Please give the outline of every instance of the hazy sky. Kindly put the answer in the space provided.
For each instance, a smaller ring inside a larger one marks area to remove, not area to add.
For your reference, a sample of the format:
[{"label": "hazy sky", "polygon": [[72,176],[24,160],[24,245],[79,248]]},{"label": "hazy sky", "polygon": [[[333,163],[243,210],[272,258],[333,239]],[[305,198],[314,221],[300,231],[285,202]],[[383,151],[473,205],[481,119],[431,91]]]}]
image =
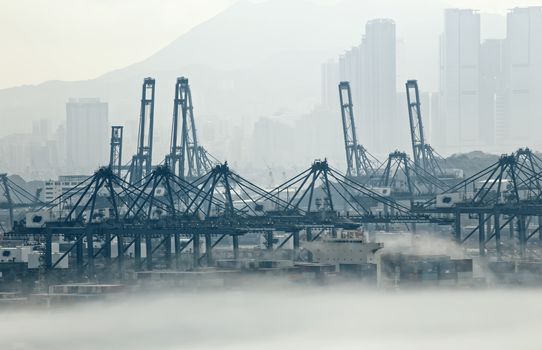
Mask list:
[{"label": "hazy sky", "polygon": [[[139,0],[0,0],[0,41],[2,45],[0,64],[0,89],[23,84],[35,84],[48,80],[73,80],[94,78],[106,72],[144,59],[199,23],[212,17],[238,0],[163,0],[157,1]],[[450,6],[477,8],[485,12],[505,13],[508,8],[529,5],[542,5],[542,0],[449,0]],[[339,2],[341,0],[313,0]]]}]

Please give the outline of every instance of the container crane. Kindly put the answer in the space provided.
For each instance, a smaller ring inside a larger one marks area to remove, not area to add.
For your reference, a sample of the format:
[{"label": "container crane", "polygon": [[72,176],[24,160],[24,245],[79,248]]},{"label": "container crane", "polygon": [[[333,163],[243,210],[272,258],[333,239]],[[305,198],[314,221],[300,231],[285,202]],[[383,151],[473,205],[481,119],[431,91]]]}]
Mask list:
[{"label": "container crane", "polygon": [[355,124],[350,84],[348,81],[343,81],[338,84],[344,139],[347,167],[347,176],[354,177],[371,176],[375,170],[373,164],[378,162],[362,145],[358,143]]},{"label": "container crane", "polygon": [[406,83],[406,88],[408,108],[412,147],[413,157],[413,161],[415,165],[433,176],[438,177],[444,174],[438,162],[433,149],[430,145],[426,143],[424,134],[422,117],[421,113],[418,84],[416,80],[408,80]]},{"label": "container crane", "polygon": [[151,78],[145,78],[142,87],[141,108],[139,124],[138,140],[137,153],[133,156],[129,176],[130,183],[135,184],[139,182],[152,171],[152,156],[153,138],[154,116],[155,86],[155,79]]},{"label": "container crane", "polygon": [[[182,178],[194,179],[202,176],[211,170],[213,165],[209,158],[206,150],[198,142],[197,134],[194,116],[191,91],[188,79],[184,77],[179,77],[176,82],[172,126],[170,153],[166,157],[166,163],[175,174]],[[179,126],[181,129],[179,133]]]},{"label": "container crane", "polygon": [[114,174],[120,177],[122,169],[122,156],[123,134],[123,126],[111,126],[110,153],[110,158],[109,165],[113,171]]}]

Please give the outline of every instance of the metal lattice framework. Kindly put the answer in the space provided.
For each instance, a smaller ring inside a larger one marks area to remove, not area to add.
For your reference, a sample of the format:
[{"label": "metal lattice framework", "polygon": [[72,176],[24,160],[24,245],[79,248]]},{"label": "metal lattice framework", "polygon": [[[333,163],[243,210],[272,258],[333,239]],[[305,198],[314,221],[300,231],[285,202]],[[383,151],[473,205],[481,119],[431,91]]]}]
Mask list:
[{"label": "metal lattice framework", "polygon": [[121,172],[123,167],[122,164],[122,157],[123,135],[123,126],[111,126],[110,152],[110,156],[109,167],[111,167],[113,171],[117,176],[121,176]]},{"label": "metal lattice framework", "polygon": [[396,199],[408,199],[413,204],[413,200],[433,195],[436,191],[440,192],[445,191],[449,188],[445,183],[423,169],[419,167],[410,159],[406,153],[398,151],[390,153],[383,169],[376,171],[382,174],[376,181],[378,186],[391,188],[392,196]]},{"label": "metal lattice framework", "polygon": [[374,167],[379,165],[378,160],[374,157],[358,142],[354,117],[352,98],[350,83],[345,80],[338,85],[341,111],[347,168],[347,176],[361,177],[362,176],[371,176],[374,172]]},{"label": "metal lattice framework", "polygon": [[538,192],[542,192],[542,185],[538,176],[533,175],[538,174],[542,172],[542,159],[531,151],[529,148],[519,148],[515,153],[516,162],[518,167],[522,169],[528,169],[532,175],[529,179],[530,182],[527,185],[528,188],[535,188]]},{"label": "metal lattice framework", "polygon": [[411,139],[413,155],[413,160],[417,167],[418,167],[435,177],[442,175],[443,173],[438,161],[434,150],[425,140],[421,110],[421,106],[419,94],[418,84],[416,80],[408,80],[406,83],[406,89],[408,108],[411,135]]},{"label": "metal lattice framework", "polygon": [[155,85],[155,80],[152,78],[145,78],[142,87],[142,92],[139,125],[137,151],[133,157],[129,172],[130,183],[135,184],[152,171],[153,136],[154,122]]},{"label": "metal lattice framework", "polygon": [[[495,240],[495,255],[500,259],[505,255],[527,257],[529,240],[537,234],[542,241],[542,193],[538,184],[542,175],[540,171],[538,158],[529,149],[521,149],[510,155],[502,155],[498,161],[480,171],[420,206],[415,207],[416,212],[444,215],[453,215],[455,220],[454,227],[455,241],[460,244],[468,243],[470,238],[477,234],[480,256],[487,255],[489,241]],[[464,235],[462,231],[462,221],[465,214],[469,220],[477,219],[477,224]],[[510,228],[506,241],[511,243],[505,251],[504,246],[502,232],[506,227]],[[440,203],[438,197],[449,201]]]},{"label": "metal lattice framework", "polygon": [[[299,231],[316,227],[327,229],[331,227],[356,228],[366,222],[428,222],[428,217],[421,215],[412,215],[407,208],[369,189],[328,166],[327,161],[316,161],[310,168],[271,191],[267,191],[232,171],[226,163],[216,166],[203,176],[189,183],[173,173],[168,166],[157,166],[136,185],[129,183],[114,173],[111,167],[101,168],[94,174],[45,205],[40,207],[34,216],[43,217],[47,212],[49,219],[38,225],[33,221],[30,226],[18,225],[12,235],[41,236],[45,241],[45,267],[52,270],[75,249],[77,268],[92,275],[95,258],[105,254],[106,261],[111,261],[111,245],[114,239],[117,243],[119,267],[123,264],[123,257],[129,247],[133,246],[135,250],[134,268],[141,269],[145,261],[149,270],[153,267],[153,255],[159,249],[165,249],[162,256],[167,266],[171,266],[172,241],[176,259],[185,246],[180,244],[180,234],[188,235],[193,245],[194,265],[198,265],[204,256],[208,264],[212,264],[212,249],[227,236],[233,237],[234,256],[238,256],[239,241],[237,236],[251,232],[265,232],[267,242],[271,242],[274,229],[289,232],[299,248]],[[61,234],[73,243],[59,259],[53,262],[51,247],[52,234]],[[395,209],[395,217],[376,216],[367,204],[368,199]],[[200,235],[205,237],[206,252],[202,255],[199,249]],[[144,240],[148,257],[142,258],[141,247]],[[90,242],[94,242],[98,238],[102,245],[96,250]],[[85,239],[87,243],[87,254],[83,253]]]},{"label": "metal lattice framework", "polygon": [[[501,157],[499,161],[450,188],[441,178],[443,174],[434,151],[424,140],[417,81],[408,81],[406,85],[414,161],[402,152],[396,151],[390,154],[386,163],[379,164],[357,140],[349,82],[340,82],[339,89],[347,165],[346,175],[328,166],[327,160],[317,160],[310,167],[272,190],[267,191],[233,171],[227,164],[212,164],[211,157],[198,142],[190,88],[187,78],[181,77],[176,82],[170,151],[163,165],[152,166],[155,80],[147,77],[143,82],[137,151],[129,168],[122,166],[122,126],[112,126],[110,164],[48,203],[42,203],[3,174],[0,178],[6,204],[0,203],[0,209],[9,209],[10,222],[18,223],[6,229],[12,234],[44,241],[45,269],[53,269],[75,249],[77,268],[93,276],[94,259],[104,255],[107,266],[113,261],[111,252],[113,240],[117,243],[117,259],[121,271],[127,250],[134,246],[134,269],[141,270],[144,262],[149,270],[154,269],[153,256],[160,253],[166,267],[172,267],[172,251],[178,266],[180,253],[191,243],[194,267],[198,267],[203,258],[212,265],[212,249],[228,236],[232,238],[234,260],[239,257],[239,236],[252,232],[265,233],[267,249],[273,250],[273,231],[288,232],[294,243],[295,257],[299,253],[301,229],[307,231],[307,240],[313,240],[311,229],[357,228],[367,223],[401,224],[432,223],[453,224],[456,242],[464,243],[478,231],[481,256],[486,253],[488,242],[495,237],[497,256],[502,256],[500,231],[507,225],[512,232],[517,229],[520,255],[525,256],[528,240],[537,233],[542,241],[542,160],[527,148]],[[53,261],[52,235],[61,235],[72,244],[59,259]],[[461,216],[466,214],[478,217],[478,225],[464,236],[461,231]],[[33,222],[16,221],[13,210],[19,206],[38,210],[28,216]],[[457,202],[443,208],[436,206],[437,195],[459,194]],[[205,254],[200,252],[200,236],[205,238]],[[121,176],[121,170],[129,169],[129,182]],[[533,229],[532,217],[538,217],[538,227]],[[146,249],[146,258],[142,257],[142,243]],[[181,244],[181,236],[188,238],[188,242]],[[431,199],[420,205],[415,201]],[[83,254],[86,239],[87,254]]]},{"label": "metal lattice framework", "polygon": [[[498,161],[485,168],[446,190],[441,194],[463,193],[462,200],[463,204],[482,206],[527,202],[535,203],[541,200],[542,192],[539,184],[542,173],[539,168],[539,163],[538,158],[528,150],[521,149],[514,154],[508,155],[502,155]],[[430,207],[436,203],[436,199],[434,198],[424,203],[423,207]]]},{"label": "metal lattice framework", "polygon": [[287,201],[286,211],[293,211],[307,214],[314,213],[328,213],[333,216],[337,214],[339,201],[345,213],[350,212],[354,216],[373,215],[367,200],[394,207],[398,212],[407,213],[408,208],[384,196],[331,168],[326,160],[322,161],[317,160],[306,170],[272,190],[271,193]]},{"label": "metal lattice framework", "polygon": [[42,203],[39,198],[40,189],[36,194],[32,194],[22,187],[10,179],[6,173],[0,174],[0,210],[8,210],[9,223],[6,226],[0,225],[0,230],[3,232],[9,232],[12,228],[12,226],[16,219],[15,210],[20,209],[30,210],[41,205]]},{"label": "metal lattice framework", "polygon": [[200,177],[212,169],[213,164],[207,152],[198,142],[192,99],[191,89],[187,78],[181,77],[176,81],[173,116],[170,152],[165,161],[175,173],[182,178],[193,179]]},{"label": "metal lattice framework", "polygon": [[[80,224],[87,225],[109,221],[119,222],[132,214],[132,211],[126,209],[134,202],[138,192],[137,188],[126,181],[114,173],[111,167],[104,167],[97,170],[94,174],[52,200],[40,207],[38,211],[48,211],[53,214],[57,222],[66,225]],[[141,220],[147,219],[147,217],[142,217]]]}]

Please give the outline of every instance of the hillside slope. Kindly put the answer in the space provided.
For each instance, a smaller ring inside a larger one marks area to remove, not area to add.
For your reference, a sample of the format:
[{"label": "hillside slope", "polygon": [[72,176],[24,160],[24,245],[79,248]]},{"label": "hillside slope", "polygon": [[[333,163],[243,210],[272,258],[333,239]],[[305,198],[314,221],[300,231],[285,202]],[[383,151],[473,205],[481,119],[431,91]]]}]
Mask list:
[{"label": "hillside slope", "polygon": [[[105,74],[97,79],[72,82],[51,81],[35,86],[24,86],[0,90],[0,117],[6,122],[0,131],[0,135],[28,130],[32,120],[44,118],[61,121],[65,118],[65,102],[70,97],[98,97],[110,103],[110,118],[113,123],[124,123],[126,119],[135,120],[138,114],[139,89],[143,76],[157,77],[157,101],[156,112],[158,125],[169,125],[175,77],[185,75],[190,77],[196,106],[200,115],[212,119],[218,116],[237,120],[250,120],[279,111],[302,113],[318,103],[320,98],[320,64],[330,58],[335,57],[344,50],[360,42],[365,23],[369,19],[382,16],[394,18],[397,22],[398,38],[401,42],[401,65],[409,76],[429,82],[423,85],[428,89],[436,85],[437,36],[441,27],[443,4],[438,0],[412,0],[407,8],[401,0],[384,0],[377,3],[352,0],[339,1],[339,6],[306,0],[279,0],[255,2],[244,0],[208,21],[194,28],[142,62]],[[424,8],[424,22],[419,21],[419,8]]]}]

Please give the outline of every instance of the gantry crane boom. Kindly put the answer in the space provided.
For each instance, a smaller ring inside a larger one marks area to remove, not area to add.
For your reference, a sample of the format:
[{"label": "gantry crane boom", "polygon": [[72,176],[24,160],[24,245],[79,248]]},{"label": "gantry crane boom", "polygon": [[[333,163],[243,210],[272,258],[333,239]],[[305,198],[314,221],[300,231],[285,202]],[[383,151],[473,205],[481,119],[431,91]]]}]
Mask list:
[{"label": "gantry crane boom", "polygon": [[369,175],[373,174],[374,170],[370,155],[362,145],[358,143],[353,110],[352,97],[350,85],[348,81],[339,82],[339,95],[344,139],[347,167],[347,176],[352,176],[356,177]]},{"label": "gantry crane boom", "polygon": [[123,126],[112,126],[111,129],[110,152],[110,158],[109,165],[112,169],[114,174],[120,177],[122,169],[122,156],[123,134]]},{"label": "gantry crane boom", "polygon": [[130,169],[130,183],[134,184],[138,182],[152,171],[152,155],[153,139],[154,117],[155,85],[155,80],[152,78],[145,78],[142,87],[141,107],[139,125],[137,153],[133,157]]},{"label": "gantry crane boom", "polygon": [[426,142],[424,134],[422,117],[421,112],[421,105],[419,95],[419,90],[417,80],[408,80],[406,83],[406,89],[410,127],[413,158],[414,164],[434,176],[437,176],[443,173],[436,159],[434,149]]},{"label": "gantry crane boom", "polygon": [[[171,137],[170,153],[166,158],[166,162],[170,168],[176,174],[182,178],[196,178],[201,176],[211,170],[212,164],[208,157],[205,149],[199,145],[198,141],[193,108],[191,91],[188,79],[184,77],[179,77],[176,82]],[[179,125],[181,128],[179,136]]]}]

